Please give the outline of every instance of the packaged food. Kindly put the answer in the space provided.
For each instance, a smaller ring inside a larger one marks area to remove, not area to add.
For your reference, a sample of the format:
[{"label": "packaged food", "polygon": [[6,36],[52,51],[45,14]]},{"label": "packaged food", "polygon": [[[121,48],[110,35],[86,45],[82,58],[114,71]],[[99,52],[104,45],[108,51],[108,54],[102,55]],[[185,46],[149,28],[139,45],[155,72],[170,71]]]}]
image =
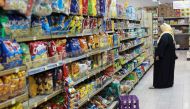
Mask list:
[{"label": "packaged food", "polygon": [[67,54],[68,52],[70,56],[79,56],[77,55],[81,54],[81,49],[80,44],[77,38],[71,38],[73,39],[68,39],[67,42],[66,48]]},{"label": "packaged food", "polygon": [[38,86],[34,77],[33,76],[29,76],[29,96],[31,97],[35,97],[38,93],[37,88],[38,90]]},{"label": "packaged food", "polygon": [[63,0],[63,11],[61,11],[67,15],[71,14],[70,13],[70,8],[71,0]]},{"label": "packaged food", "polygon": [[54,43],[56,43],[56,50],[59,55],[60,56],[62,57],[58,57],[62,59],[66,57],[67,57],[66,48],[66,39],[61,39],[63,40],[58,40]]},{"label": "packaged food", "polygon": [[52,41],[48,42],[48,46],[47,44],[48,50],[48,56],[50,57],[55,56],[57,52],[56,47],[56,45],[54,41]]},{"label": "packaged food", "polygon": [[50,72],[48,73],[46,73],[43,83],[43,88],[45,92],[43,93],[46,94],[51,94],[53,91],[53,80],[52,73]]},{"label": "packaged food", "polygon": [[76,25],[75,33],[77,34],[78,33],[82,33],[82,27],[83,19],[85,19],[81,16],[79,16],[77,20],[76,18],[76,22],[75,27]]},{"label": "packaged food", "polygon": [[39,37],[43,36],[42,24],[41,21],[40,17],[36,17],[32,16],[31,19],[31,35],[35,37]]},{"label": "packaged food", "polygon": [[15,10],[20,11],[20,12],[25,14],[27,10],[27,2],[29,1],[25,0],[16,0],[12,1],[8,0],[5,0],[5,4],[3,8],[6,10]]},{"label": "packaged food", "polygon": [[4,76],[1,78],[3,82],[3,91],[0,98],[0,101],[4,101],[8,99],[10,96],[11,87],[10,87],[12,79],[11,81],[11,75],[7,75],[5,76]]},{"label": "packaged food", "polygon": [[3,7],[5,4],[5,0],[0,0],[0,7]]},{"label": "packaged food", "polygon": [[88,47],[87,42],[85,37],[81,37],[83,38],[79,38],[79,40],[80,46],[83,52],[87,52],[88,51]]},{"label": "packaged food", "polygon": [[70,13],[74,14],[78,14],[79,12],[79,4],[78,0],[71,0],[70,11]]},{"label": "packaged food", "polygon": [[10,92],[10,97],[13,97],[18,95],[19,93],[19,88],[18,90],[19,86],[19,79],[17,74],[11,74],[11,79]]},{"label": "packaged food", "polygon": [[27,64],[25,65],[31,66],[31,57],[29,47],[26,43],[21,43],[20,46],[23,52],[22,58],[23,64]]},{"label": "packaged food", "polygon": [[96,5],[96,3],[97,5],[96,0],[88,0],[88,15],[96,16],[97,14]]},{"label": "packaged food", "polygon": [[75,62],[73,62],[70,67],[71,75],[74,80],[79,79],[77,78],[81,75],[78,74],[80,74],[80,70],[79,63]]},{"label": "packaged food", "polygon": [[83,15],[87,15],[88,13],[88,0],[82,0],[82,4],[83,8],[82,9]]},{"label": "packaged food", "polygon": [[15,52],[15,51],[13,47],[13,43],[11,41],[7,40],[0,40],[0,46],[1,50],[0,55],[2,57],[1,60],[0,60],[4,67],[6,69],[15,67],[15,54],[14,56]]}]

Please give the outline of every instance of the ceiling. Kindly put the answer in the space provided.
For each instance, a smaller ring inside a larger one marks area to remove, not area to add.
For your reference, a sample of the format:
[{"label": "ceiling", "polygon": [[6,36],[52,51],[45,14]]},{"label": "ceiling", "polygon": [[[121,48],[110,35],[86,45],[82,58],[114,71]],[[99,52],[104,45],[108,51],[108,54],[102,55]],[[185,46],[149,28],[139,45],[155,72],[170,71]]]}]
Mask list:
[{"label": "ceiling", "polygon": [[[131,5],[137,7],[145,7],[156,6],[159,4],[152,1],[154,0],[129,0],[129,5]],[[162,3],[172,3],[174,1],[184,1],[182,0],[159,0],[161,4]]]}]

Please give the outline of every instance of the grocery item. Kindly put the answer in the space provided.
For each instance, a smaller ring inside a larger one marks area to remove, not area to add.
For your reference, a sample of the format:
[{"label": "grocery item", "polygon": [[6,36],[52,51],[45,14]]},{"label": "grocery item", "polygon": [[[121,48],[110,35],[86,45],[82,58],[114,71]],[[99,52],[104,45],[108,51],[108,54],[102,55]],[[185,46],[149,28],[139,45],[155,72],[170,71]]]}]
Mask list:
[{"label": "grocery item", "polygon": [[27,2],[29,1],[25,0],[18,0],[12,1],[10,2],[9,0],[5,0],[4,5],[3,9],[4,8],[6,10],[16,10],[21,12],[22,13],[26,13],[27,9]]},{"label": "grocery item", "polygon": [[35,1],[35,3],[33,7],[33,14],[39,16],[46,16],[51,14],[52,13],[52,9],[50,5],[50,1],[48,0],[44,1],[42,0],[38,0],[40,1]]}]

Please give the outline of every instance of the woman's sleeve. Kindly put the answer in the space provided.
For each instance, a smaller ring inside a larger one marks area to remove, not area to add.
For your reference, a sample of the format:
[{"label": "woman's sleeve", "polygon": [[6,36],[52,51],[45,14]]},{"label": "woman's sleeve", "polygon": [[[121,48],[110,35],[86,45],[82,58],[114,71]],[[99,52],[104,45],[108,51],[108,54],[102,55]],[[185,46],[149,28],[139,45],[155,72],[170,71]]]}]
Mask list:
[{"label": "woman's sleeve", "polygon": [[169,41],[169,37],[172,37],[167,35],[169,34],[164,34],[160,40],[160,41],[157,48],[157,52],[156,56],[159,56],[159,58],[163,58],[165,50],[165,49],[167,46]]}]

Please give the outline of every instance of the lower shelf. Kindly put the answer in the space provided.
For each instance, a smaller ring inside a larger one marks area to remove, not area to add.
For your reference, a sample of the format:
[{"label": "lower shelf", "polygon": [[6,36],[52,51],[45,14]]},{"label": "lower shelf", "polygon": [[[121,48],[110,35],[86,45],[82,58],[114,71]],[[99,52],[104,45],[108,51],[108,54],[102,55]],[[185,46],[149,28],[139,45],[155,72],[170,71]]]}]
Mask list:
[{"label": "lower shelf", "polygon": [[18,102],[23,102],[27,100],[28,98],[28,93],[25,93],[21,95],[11,99],[4,102],[0,103],[0,109],[5,108],[9,106],[13,105]]},{"label": "lower shelf", "polygon": [[[134,86],[130,89],[132,90],[129,90],[128,94],[130,94],[130,93],[135,87],[144,76],[151,68],[153,66],[153,62],[149,67],[144,73],[144,75],[140,78],[138,82],[134,84]],[[112,104],[106,109],[115,109],[119,103],[118,101],[116,101],[112,102]]]},{"label": "lower shelf", "polygon": [[62,92],[62,89],[55,91],[51,94],[47,95],[40,95],[33,98],[31,98],[27,101],[23,103],[24,107],[24,109],[30,109],[34,108],[47,101],[48,100],[49,100]]}]

